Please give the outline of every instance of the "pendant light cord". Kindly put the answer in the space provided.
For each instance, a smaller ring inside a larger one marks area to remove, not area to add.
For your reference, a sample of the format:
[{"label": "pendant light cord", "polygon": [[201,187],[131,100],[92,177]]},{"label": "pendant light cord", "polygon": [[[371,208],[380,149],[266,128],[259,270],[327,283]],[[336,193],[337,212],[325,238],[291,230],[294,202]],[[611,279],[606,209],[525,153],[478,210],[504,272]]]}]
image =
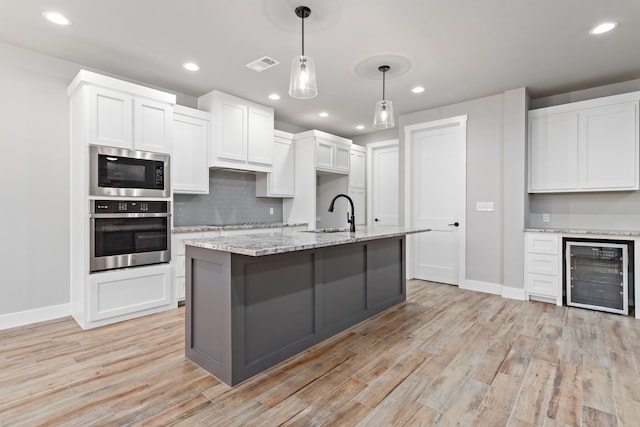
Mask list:
[{"label": "pendant light cord", "polygon": [[301,17],[302,23],[302,55],[304,58],[304,11]]},{"label": "pendant light cord", "polygon": [[383,102],[385,99],[385,79],[386,71],[383,71],[383,83],[382,98]]}]

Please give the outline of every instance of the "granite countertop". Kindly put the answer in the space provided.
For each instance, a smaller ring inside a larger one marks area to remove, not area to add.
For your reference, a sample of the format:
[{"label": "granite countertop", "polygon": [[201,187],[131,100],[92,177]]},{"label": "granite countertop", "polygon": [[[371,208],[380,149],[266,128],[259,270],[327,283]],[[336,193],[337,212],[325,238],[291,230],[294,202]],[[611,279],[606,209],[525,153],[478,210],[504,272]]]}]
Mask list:
[{"label": "granite countertop", "polygon": [[185,240],[185,245],[243,255],[260,256],[332,246],[399,236],[430,231],[426,228],[410,228],[395,226],[375,226],[365,227],[361,226],[356,228],[354,235],[348,231],[332,232],[318,232],[300,231],[284,233],[282,230],[264,234],[251,234],[203,239]]},{"label": "granite countertop", "polygon": [[567,234],[571,234],[608,236],[627,236],[631,237],[636,236],[640,236],[640,230],[611,230],[589,229],[571,229],[549,228],[528,228],[523,231],[530,232],[557,233]]},{"label": "granite countertop", "polygon": [[244,224],[224,225],[200,225],[174,226],[172,229],[172,233],[179,233],[202,232],[210,231],[233,230],[247,230],[254,229],[277,228],[303,226],[307,226],[309,223],[242,223]]}]

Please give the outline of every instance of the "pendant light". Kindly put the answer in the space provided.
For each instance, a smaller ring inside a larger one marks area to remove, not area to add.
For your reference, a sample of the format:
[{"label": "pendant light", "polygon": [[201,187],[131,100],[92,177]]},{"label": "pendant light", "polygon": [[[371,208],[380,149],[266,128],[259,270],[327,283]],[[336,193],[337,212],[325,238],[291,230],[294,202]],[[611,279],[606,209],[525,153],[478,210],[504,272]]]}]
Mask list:
[{"label": "pendant light", "polygon": [[289,95],[294,98],[303,99],[308,99],[317,96],[317,85],[315,73],[315,67],[313,59],[304,55],[304,19],[310,17],[311,9],[305,6],[300,6],[295,9],[296,15],[301,18],[302,24],[302,55],[293,58],[292,62],[290,78]]},{"label": "pendant light", "polygon": [[392,102],[385,99],[385,74],[391,67],[387,65],[383,65],[378,68],[379,71],[383,73],[383,83],[382,100],[378,101],[376,104],[373,127],[380,129],[385,129],[395,127]]}]

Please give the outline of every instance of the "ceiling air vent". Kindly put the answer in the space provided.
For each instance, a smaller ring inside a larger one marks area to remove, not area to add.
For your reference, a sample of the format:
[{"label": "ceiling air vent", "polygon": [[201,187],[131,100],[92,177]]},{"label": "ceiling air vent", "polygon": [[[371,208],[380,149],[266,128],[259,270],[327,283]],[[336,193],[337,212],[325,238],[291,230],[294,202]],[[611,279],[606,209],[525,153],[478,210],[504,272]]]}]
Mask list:
[{"label": "ceiling air vent", "polygon": [[258,59],[250,63],[246,64],[246,68],[247,67],[257,72],[261,72],[265,70],[274,67],[280,63],[276,60],[267,56],[263,57]]}]

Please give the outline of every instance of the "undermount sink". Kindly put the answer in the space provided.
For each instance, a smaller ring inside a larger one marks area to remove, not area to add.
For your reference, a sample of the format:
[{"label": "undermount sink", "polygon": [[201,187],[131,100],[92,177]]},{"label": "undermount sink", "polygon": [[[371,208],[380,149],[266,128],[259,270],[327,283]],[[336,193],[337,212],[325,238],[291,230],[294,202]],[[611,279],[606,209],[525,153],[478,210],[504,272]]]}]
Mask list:
[{"label": "undermount sink", "polygon": [[345,232],[349,232],[349,228],[325,228],[321,229],[311,230],[305,230],[301,232],[316,233],[330,233]]}]

